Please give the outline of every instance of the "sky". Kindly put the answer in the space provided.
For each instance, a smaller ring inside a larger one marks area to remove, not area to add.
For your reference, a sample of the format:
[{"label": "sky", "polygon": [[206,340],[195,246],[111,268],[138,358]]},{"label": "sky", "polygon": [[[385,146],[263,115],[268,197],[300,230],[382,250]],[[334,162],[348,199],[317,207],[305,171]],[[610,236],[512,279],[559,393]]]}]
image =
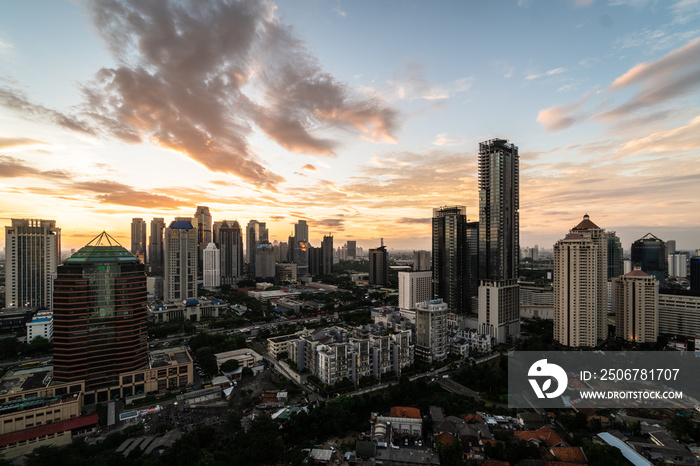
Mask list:
[{"label": "sky", "polygon": [[378,246],[381,237],[389,249],[430,249],[432,208],[464,204],[470,222],[478,220],[477,143],[494,138],[508,139],[520,148],[520,245],[550,248],[587,214],[600,228],[617,231],[625,248],[649,231],[665,240],[675,239],[680,250],[700,247],[700,0],[498,0],[422,1],[400,0],[162,1],[120,0],[3,2],[0,18],[0,225],[9,225],[12,218],[53,218],[62,230],[63,249],[79,248],[104,229],[128,246],[131,218],[193,216],[197,205],[208,205],[215,220],[237,219],[243,227],[250,219],[267,222],[271,238],[285,242],[297,220],[308,220],[312,245],[319,246],[323,234],[333,234],[336,248],[350,238],[365,248]]}]

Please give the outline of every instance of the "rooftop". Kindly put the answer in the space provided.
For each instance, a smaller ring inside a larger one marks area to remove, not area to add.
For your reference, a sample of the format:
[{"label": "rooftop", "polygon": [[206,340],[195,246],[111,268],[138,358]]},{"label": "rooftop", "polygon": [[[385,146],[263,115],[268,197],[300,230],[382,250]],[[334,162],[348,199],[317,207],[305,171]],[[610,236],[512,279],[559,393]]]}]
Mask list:
[{"label": "rooftop", "polygon": [[89,243],[63,262],[66,264],[79,263],[106,262],[137,262],[140,260],[122,246],[112,237],[104,231],[88,242]]},{"label": "rooftop", "polygon": [[591,221],[587,213],[583,217],[583,219],[577,226],[572,229],[575,230],[585,230],[600,229],[596,224]]}]

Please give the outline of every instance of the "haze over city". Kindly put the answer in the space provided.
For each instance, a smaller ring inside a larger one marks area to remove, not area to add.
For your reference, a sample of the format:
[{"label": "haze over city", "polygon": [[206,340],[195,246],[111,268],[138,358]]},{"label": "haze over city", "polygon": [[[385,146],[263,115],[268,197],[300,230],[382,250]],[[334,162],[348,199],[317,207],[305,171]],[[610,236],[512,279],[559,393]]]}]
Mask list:
[{"label": "haze over city", "polygon": [[599,227],[617,231],[625,248],[648,231],[664,239],[675,239],[679,249],[697,249],[697,230],[700,130],[700,1],[605,0],[468,2],[351,2],[314,0],[271,2],[151,2],[103,0],[90,2],[13,2],[3,5],[0,28],[0,220],[6,226],[12,218],[53,218],[62,230],[63,248],[79,248],[104,229],[128,245],[130,218],[192,216],[196,205],[209,205],[214,218],[267,221],[271,239],[285,240],[298,219],[308,220],[312,245],[330,232],[340,241],[355,239],[361,247],[376,247],[382,236],[390,249],[429,249],[432,209],[444,205],[465,205],[469,220],[478,220],[477,143],[499,136],[520,147],[520,245],[549,248],[588,213]]}]

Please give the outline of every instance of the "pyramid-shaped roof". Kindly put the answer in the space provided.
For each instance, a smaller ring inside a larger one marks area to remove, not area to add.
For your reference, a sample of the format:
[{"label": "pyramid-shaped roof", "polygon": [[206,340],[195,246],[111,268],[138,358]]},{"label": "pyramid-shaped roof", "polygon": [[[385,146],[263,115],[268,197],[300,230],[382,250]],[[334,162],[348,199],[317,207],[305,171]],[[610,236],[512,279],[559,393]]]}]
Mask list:
[{"label": "pyramid-shaped roof", "polygon": [[588,214],[585,214],[582,221],[575,227],[574,226],[573,230],[585,230],[600,229],[597,225],[590,220]]},{"label": "pyramid-shaped roof", "polygon": [[114,238],[104,231],[103,231],[82,248],[65,261],[66,264],[104,262],[117,262],[121,263],[130,262],[137,262],[140,260],[118,243]]}]

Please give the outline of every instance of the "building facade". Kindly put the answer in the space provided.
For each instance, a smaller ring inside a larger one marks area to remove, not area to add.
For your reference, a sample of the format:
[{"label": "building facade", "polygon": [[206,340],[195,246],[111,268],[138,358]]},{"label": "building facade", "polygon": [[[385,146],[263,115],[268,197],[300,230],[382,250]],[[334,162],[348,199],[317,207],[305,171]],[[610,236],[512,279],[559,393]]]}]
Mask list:
[{"label": "building facade", "polygon": [[433,298],[442,299],[454,312],[465,313],[471,310],[468,292],[468,285],[470,276],[469,263],[469,244],[467,240],[467,226],[466,208],[462,206],[446,206],[433,209],[432,228],[432,266]]},{"label": "building facade", "polygon": [[146,367],[148,361],[147,330],[146,287],[145,266],[133,255],[107,234],[103,232],[69,258],[58,269],[55,285],[54,318],[54,380],[64,382],[84,381],[87,391],[118,385],[118,374]]},{"label": "building facade", "polygon": [[427,301],[431,299],[432,291],[432,273],[429,269],[424,271],[404,272],[398,272],[399,304],[399,308],[403,310],[414,310],[417,303]]},{"label": "building facade", "polygon": [[146,241],[147,235],[147,229],[146,222],[141,218],[133,218],[131,225],[131,251],[143,264],[147,263],[146,251],[147,245]]},{"label": "building facade", "polygon": [[60,259],[60,239],[61,229],[57,228],[55,220],[27,219],[11,219],[11,226],[5,226],[5,305],[9,308],[13,307],[48,308],[52,308],[53,292],[53,282]]},{"label": "building facade", "polygon": [[602,230],[590,220],[586,214],[583,219],[566,237],[555,244],[554,251],[554,340],[563,346],[576,347],[595,347],[598,341],[607,337],[607,245]]},{"label": "building facade", "polygon": [[49,341],[53,340],[53,312],[38,312],[31,321],[27,323],[27,343],[31,343],[36,337],[41,337]]},{"label": "building facade", "polygon": [[386,247],[382,244],[381,246],[375,249],[369,249],[369,285],[388,286],[388,255]]},{"label": "building facade", "polygon": [[415,251],[414,249],[413,254],[413,265],[412,270],[416,272],[419,271],[427,271],[431,270],[432,265],[431,252],[426,250],[421,250]]},{"label": "building facade", "polygon": [[218,229],[218,234],[221,262],[221,283],[228,285],[236,285],[243,273],[243,239],[240,224],[236,221],[230,221],[224,220]]},{"label": "building facade", "polygon": [[[520,250],[519,239],[519,160],[518,147],[504,139],[492,139],[479,144],[478,168],[479,172],[479,221],[478,228],[479,260],[478,323],[479,329],[490,329],[492,336],[503,342],[520,335],[518,286],[517,281]],[[493,307],[494,302],[481,302],[481,295],[497,298],[498,304],[498,311]]]},{"label": "building facade", "polygon": [[665,245],[662,240],[650,233],[644,236],[633,243],[631,247],[631,257],[632,267],[639,265],[642,271],[654,276],[657,280],[661,288],[665,287],[665,280],[667,272],[667,257]]},{"label": "building facade", "polygon": [[333,244],[333,235],[324,235],[321,247],[321,275],[330,275],[332,272],[334,249]]},{"label": "building facade", "polygon": [[173,221],[165,230],[164,249],[164,302],[172,302],[197,298],[197,231],[188,220],[181,219]]},{"label": "building facade", "polygon": [[152,274],[162,276],[164,268],[164,251],[163,240],[165,225],[164,218],[152,218],[150,225],[150,237],[148,253],[148,259],[149,269]]},{"label": "building facade", "polygon": [[700,338],[700,291],[660,289],[659,294],[659,332],[671,336],[680,336]]},{"label": "building facade", "polygon": [[658,291],[658,283],[654,277],[644,272],[637,266],[632,272],[612,279],[612,289],[616,327],[616,336],[635,343],[655,343],[659,332]]},{"label": "building facade", "polygon": [[441,299],[435,299],[416,304],[416,324],[415,357],[420,360],[428,363],[441,360],[446,358],[448,350],[447,331],[447,321],[448,305]]},{"label": "building facade", "polygon": [[620,239],[614,231],[606,231],[604,235],[606,239],[607,249],[607,277],[609,281],[612,278],[621,276],[624,274],[623,249]]},{"label": "building facade", "polygon": [[209,289],[214,289],[220,287],[221,283],[221,265],[220,251],[213,242],[210,242],[204,250],[203,253],[203,287]]}]

